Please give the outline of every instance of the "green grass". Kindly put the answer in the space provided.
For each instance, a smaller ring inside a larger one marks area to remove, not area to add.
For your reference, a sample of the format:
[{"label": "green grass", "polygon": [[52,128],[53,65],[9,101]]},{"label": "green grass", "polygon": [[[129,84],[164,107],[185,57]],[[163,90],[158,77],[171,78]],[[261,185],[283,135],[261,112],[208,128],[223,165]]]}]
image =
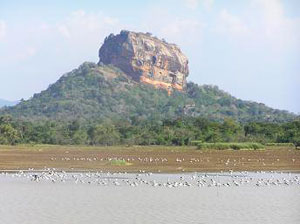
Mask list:
[{"label": "green grass", "polygon": [[132,164],[127,162],[123,159],[115,159],[110,162],[112,166],[113,165],[122,166],[127,166]]},{"label": "green grass", "polygon": [[259,143],[198,143],[198,149],[209,149],[224,150],[228,149],[239,150],[253,150],[264,149],[265,147],[265,146]]},{"label": "green grass", "polygon": [[296,146],[292,143],[267,143],[264,145],[269,146],[282,146],[289,147],[293,147]]}]

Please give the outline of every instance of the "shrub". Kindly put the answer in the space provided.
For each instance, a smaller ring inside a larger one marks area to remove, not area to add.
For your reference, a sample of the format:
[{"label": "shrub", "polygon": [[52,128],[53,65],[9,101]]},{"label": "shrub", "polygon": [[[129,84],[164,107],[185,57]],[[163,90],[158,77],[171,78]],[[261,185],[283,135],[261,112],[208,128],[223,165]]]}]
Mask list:
[{"label": "shrub", "polygon": [[281,146],[292,147],[296,146],[292,143],[267,143],[264,145],[269,146]]},{"label": "shrub", "polygon": [[251,150],[264,149],[264,145],[263,145],[259,143],[198,143],[198,149],[209,149],[224,150],[228,149],[239,150],[244,149]]}]

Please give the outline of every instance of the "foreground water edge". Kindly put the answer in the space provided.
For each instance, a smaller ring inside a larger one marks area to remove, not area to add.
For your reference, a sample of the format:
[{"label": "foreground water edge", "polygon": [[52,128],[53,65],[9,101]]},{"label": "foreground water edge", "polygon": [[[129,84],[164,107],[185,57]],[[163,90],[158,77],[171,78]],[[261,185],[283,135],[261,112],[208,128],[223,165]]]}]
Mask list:
[{"label": "foreground water edge", "polygon": [[142,172],[138,173],[86,172],[66,172],[53,169],[47,169],[39,172],[34,170],[13,172],[13,173],[1,172],[0,177],[0,209],[1,213],[0,223],[28,223],[32,224],[43,223],[47,224],[58,223],[71,224],[87,223],[91,224],[103,223],[200,223],[299,223],[300,219],[299,213],[300,203],[300,173],[268,172],[236,172],[202,173],[198,172],[173,174]]}]

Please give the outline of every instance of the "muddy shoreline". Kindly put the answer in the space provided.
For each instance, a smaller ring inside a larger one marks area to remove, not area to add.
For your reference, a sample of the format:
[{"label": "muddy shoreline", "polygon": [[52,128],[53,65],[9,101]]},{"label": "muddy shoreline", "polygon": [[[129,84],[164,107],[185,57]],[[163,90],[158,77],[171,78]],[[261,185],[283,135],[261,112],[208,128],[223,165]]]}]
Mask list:
[{"label": "muddy shoreline", "polygon": [[300,150],[284,147],[269,147],[265,150],[258,150],[254,151],[242,150],[237,151],[227,150],[216,150],[198,151],[196,147],[148,146],[134,146],[126,147],[122,146],[100,147],[74,146],[57,146],[39,145],[37,146],[0,146],[0,170],[5,171],[14,170],[12,171],[33,169],[36,170],[43,170],[46,168],[55,168],[58,170],[70,171],[74,172],[87,171],[120,172],[143,172],[168,173],[191,172],[212,172],[245,171],[275,171],[296,172],[300,172]]}]

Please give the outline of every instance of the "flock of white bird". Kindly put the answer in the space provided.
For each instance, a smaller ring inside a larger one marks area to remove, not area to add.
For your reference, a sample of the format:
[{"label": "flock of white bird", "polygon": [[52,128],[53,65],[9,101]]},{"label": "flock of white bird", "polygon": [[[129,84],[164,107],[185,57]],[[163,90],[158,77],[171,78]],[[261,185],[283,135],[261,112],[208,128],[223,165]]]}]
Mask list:
[{"label": "flock of white bird", "polygon": [[228,187],[251,186],[255,186],[260,187],[265,186],[300,186],[300,181],[299,174],[295,173],[272,172],[231,172],[209,173],[191,173],[171,174],[153,173],[142,171],[142,170],[138,173],[130,173],[90,172],[67,172],[54,169],[47,169],[40,171],[30,169],[25,171],[11,172],[4,172],[0,173],[0,178],[7,178],[16,179],[38,183],[51,183],[56,184],[60,183],[69,184],[82,184],[102,186],[125,186],[136,187],[140,186],[173,188],[182,187]]},{"label": "flock of white bird", "polygon": [[[49,159],[52,161],[61,161],[68,162],[72,161],[89,162],[108,162],[116,160],[123,160],[129,163],[137,162],[147,164],[162,164],[170,162],[183,163],[198,164],[211,162],[209,157],[203,158],[190,158],[178,157],[173,161],[169,161],[166,157],[128,157],[130,156],[124,157],[78,157],[80,156],[70,157],[66,156],[64,157],[53,157]],[[217,161],[218,164],[223,164],[226,166],[232,166],[234,167],[240,165],[242,166],[249,163],[257,163],[263,166],[267,166],[267,161],[263,158],[256,158],[258,159],[250,158],[245,158],[243,157],[238,159],[226,158],[222,159],[218,158]],[[272,160],[268,161],[268,165],[273,165],[277,164],[281,162],[279,158],[272,158]],[[290,162],[295,163],[297,159],[291,158]]]}]

